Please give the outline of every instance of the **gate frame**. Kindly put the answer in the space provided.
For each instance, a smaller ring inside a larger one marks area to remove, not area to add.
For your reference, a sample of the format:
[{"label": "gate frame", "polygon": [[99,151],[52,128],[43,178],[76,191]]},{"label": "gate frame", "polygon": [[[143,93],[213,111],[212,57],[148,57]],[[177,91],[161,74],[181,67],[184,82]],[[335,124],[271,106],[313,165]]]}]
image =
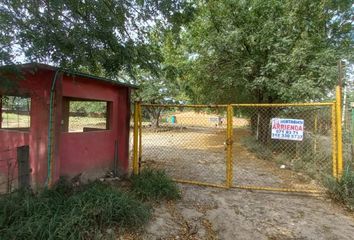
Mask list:
[{"label": "gate frame", "polygon": [[191,105],[169,104],[143,104],[138,101],[134,103],[134,118],[133,151],[133,174],[136,175],[140,173],[142,153],[142,117],[141,106],[160,107],[168,108],[172,107],[201,108],[226,108],[227,117],[226,138],[226,143],[227,147],[226,152],[226,174],[225,185],[207,183],[203,182],[178,179],[172,179],[177,182],[205,186],[223,188],[235,188],[253,190],[258,190],[280,192],[290,192],[313,193],[321,193],[321,191],[315,190],[288,189],[284,188],[262,187],[253,186],[233,185],[233,123],[234,107],[270,107],[295,107],[318,106],[326,106],[331,108],[332,153],[332,176],[338,180],[342,177],[343,169],[342,140],[341,111],[341,95],[340,88],[339,85],[336,89],[336,100],[332,102],[302,103],[284,103],[262,104],[238,104],[216,105]]}]

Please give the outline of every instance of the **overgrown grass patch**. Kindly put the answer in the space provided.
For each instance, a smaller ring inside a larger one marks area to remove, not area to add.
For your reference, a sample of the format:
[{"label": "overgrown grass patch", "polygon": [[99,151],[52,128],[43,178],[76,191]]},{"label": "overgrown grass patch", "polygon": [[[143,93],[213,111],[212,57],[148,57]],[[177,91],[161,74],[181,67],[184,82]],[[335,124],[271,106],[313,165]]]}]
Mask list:
[{"label": "overgrown grass patch", "polygon": [[167,176],[165,172],[161,170],[143,169],[139,175],[134,176],[133,175],[131,179],[132,183],[132,190],[135,195],[139,198],[146,200],[172,200],[180,198],[180,192],[176,183],[172,179]]},{"label": "overgrown grass patch", "polygon": [[339,181],[331,177],[327,179],[326,184],[326,186],[331,197],[335,200],[343,203],[348,206],[351,210],[354,210],[354,171],[349,167],[347,167],[343,173],[343,174]]},{"label": "overgrown grass patch", "polygon": [[60,181],[53,189],[44,191],[38,194],[34,194],[29,191],[19,191],[0,198],[0,239],[94,239],[107,239],[107,229],[116,227],[133,228],[143,226],[150,218],[152,209],[134,198],[131,194],[118,190],[99,182],[95,182],[78,188],[74,188],[65,181]]},{"label": "overgrown grass patch", "polygon": [[249,151],[253,153],[258,157],[262,159],[266,159],[268,160],[273,158],[273,154],[270,148],[259,142],[254,138],[252,137],[249,137],[241,139],[241,144],[245,146]]}]

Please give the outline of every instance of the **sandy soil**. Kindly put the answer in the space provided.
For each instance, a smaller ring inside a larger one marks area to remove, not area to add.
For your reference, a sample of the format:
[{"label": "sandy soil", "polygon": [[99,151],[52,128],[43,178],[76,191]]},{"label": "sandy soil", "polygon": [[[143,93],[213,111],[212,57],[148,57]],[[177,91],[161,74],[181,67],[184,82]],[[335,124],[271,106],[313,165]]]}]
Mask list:
[{"label": "sandy soil", "polygon": [[165,203],[160,207],[155,208],[153,221],[147,226],[144,231],[137,239],[223,239],[227,240],[240,239],[262,239],[275,240],[298,239],[324,239],[328,240],[341,239],[353,239],[354,229],[354,218],[343,209],[335,204],[325,197],[317,197],[300,195],[250,191],[233,189],[229,190],[184,185],[180,185],[183,193],[183,199],[174,203]]}]

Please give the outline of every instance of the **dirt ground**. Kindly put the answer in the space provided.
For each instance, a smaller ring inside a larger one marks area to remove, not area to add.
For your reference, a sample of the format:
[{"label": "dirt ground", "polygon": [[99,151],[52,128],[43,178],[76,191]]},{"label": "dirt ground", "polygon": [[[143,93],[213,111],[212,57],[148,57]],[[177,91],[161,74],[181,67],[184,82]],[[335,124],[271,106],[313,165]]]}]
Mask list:
[{"label": "dirt ground", "polygon": [[[183,198],[175,203],[165,203],[155,208],[153,220],[137,238],[142,239],[286,239],[354,239],[354,218],[343,208],[333,203],[326,195],[314,196],[301,194],[265,192],[234,189],[230,190],[189,185],[180,185],[182,192]],[[225,129],[221,127],[211,127],[207,129],[200,127],[177,127],[170,129],[151,130],[147,128],[143,130],[142,146],[142,166],[164,169],[172,178],[197,181],[216,184],[225,184],[226,172]],[[234,173],[234,185],[299,189],[320,189],[319,184],[305,174],[282,168],[275,162],[260,159],[246,149],[241,143],[240,138],[247,135],[247,129],[235,129],[233,156]]]},{"label": "dirt ground", "polygon": [[187,185],[180,185],[184,198],[174,203],[165,203],[161,206],[155,208],[153,221],[147,226],[139,238],[148,240],[153,239],[220,239],[230,240],[237,239],[243,240],[254,239],[282,240],[295,239],[324,239],[328,240],[341,239],[353,239],[354,229],[354,217],[341,207],[333,203],[326,196],[318,197],[285,193],[276,193],[242,190],[233,189],[227,190]]}]

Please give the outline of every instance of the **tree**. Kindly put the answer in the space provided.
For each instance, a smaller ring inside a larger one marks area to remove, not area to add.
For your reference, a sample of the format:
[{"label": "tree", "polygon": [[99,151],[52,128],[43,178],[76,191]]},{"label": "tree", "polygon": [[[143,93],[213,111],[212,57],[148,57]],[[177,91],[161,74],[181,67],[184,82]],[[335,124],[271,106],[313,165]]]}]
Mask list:
[{"label": "tree", "polygon": [[353,41],[351,37],[353,26],[352,20],[354,11],[350,1],[315,1],[305,0],[293,1],[271,0],[267,1],[259,0],[242,1],[234,0],[210,1],[198,5],[198,13],[194,21],[189,24],[182,33],[181,44],[175,44],[175,51],[181,56],[172,59],[170,65],[179,66],[182,73],[179,77],[188,82],[192,89],[191,96],[195,102],[209,103],[232,102],[250,102],[269,103],[283,101],[314,100],[324,97],[333,87],[337,78],[337,61],[353,52]]},{"label": "tree", "polygon": [[[247,1],[231,0],[216,1],[212,0],[197,4],[197,15],[193,21],[185,27],[179,39],[169,44],[170,51],[178,57],[168,57],[170,66],[176,66],[179,81],[187,83],[189,96],[195,103],[216,103],[243,102],[266,103],[317,100],[327,96],[328,92],[332,90],[337,80],[337,60],[349,56],[353,51],[353,10],[352,1],[325,1],[302,0],[294,1],[272,0],[251,0]],[[258,113],[251,118],[262,117],[264,124],[260,128],[260,138],[267,142],[268,120],[277,113],[271,111],[259,109]]]},{"label": "tree", "polygon": [[176,0],[104,0],[100,1],[92,0],[33,1],[25,0],[4,0],[0,5],[0,18],[1,22],[0,43],[2,47],[0,51],[1,63],[9,63],[14,55],[14,49],[18,48],[23,51],[27,60],[34,61],[47,62],[64,67],[74,69],[84,68],[91,73],[108,77],[117,77],[122,71],[130,73],[133,68],[137,66],[142,69],[153,70],[160,62],[160,55],[151,46],[147,37],[150,30],[158,24],[162,28],[177,29],[184,16],[190,15],[190,7],[187,2]]},{"label": "tree", "polygon": [[[166,69],[161,69],[161,75],[156,75],[144,72],[139,74],[139,85],[140,87],[136,93],[137,99],[145,103],[154,104],[173,104],[180,103],[187,98],[179,91],[179,86],[174,82],[167,78],[164,73]],[[159,121],[161,113],[164,108],[158,107],[148,107],[143,109],[149,116],[153,127],[159,127]]]}]

